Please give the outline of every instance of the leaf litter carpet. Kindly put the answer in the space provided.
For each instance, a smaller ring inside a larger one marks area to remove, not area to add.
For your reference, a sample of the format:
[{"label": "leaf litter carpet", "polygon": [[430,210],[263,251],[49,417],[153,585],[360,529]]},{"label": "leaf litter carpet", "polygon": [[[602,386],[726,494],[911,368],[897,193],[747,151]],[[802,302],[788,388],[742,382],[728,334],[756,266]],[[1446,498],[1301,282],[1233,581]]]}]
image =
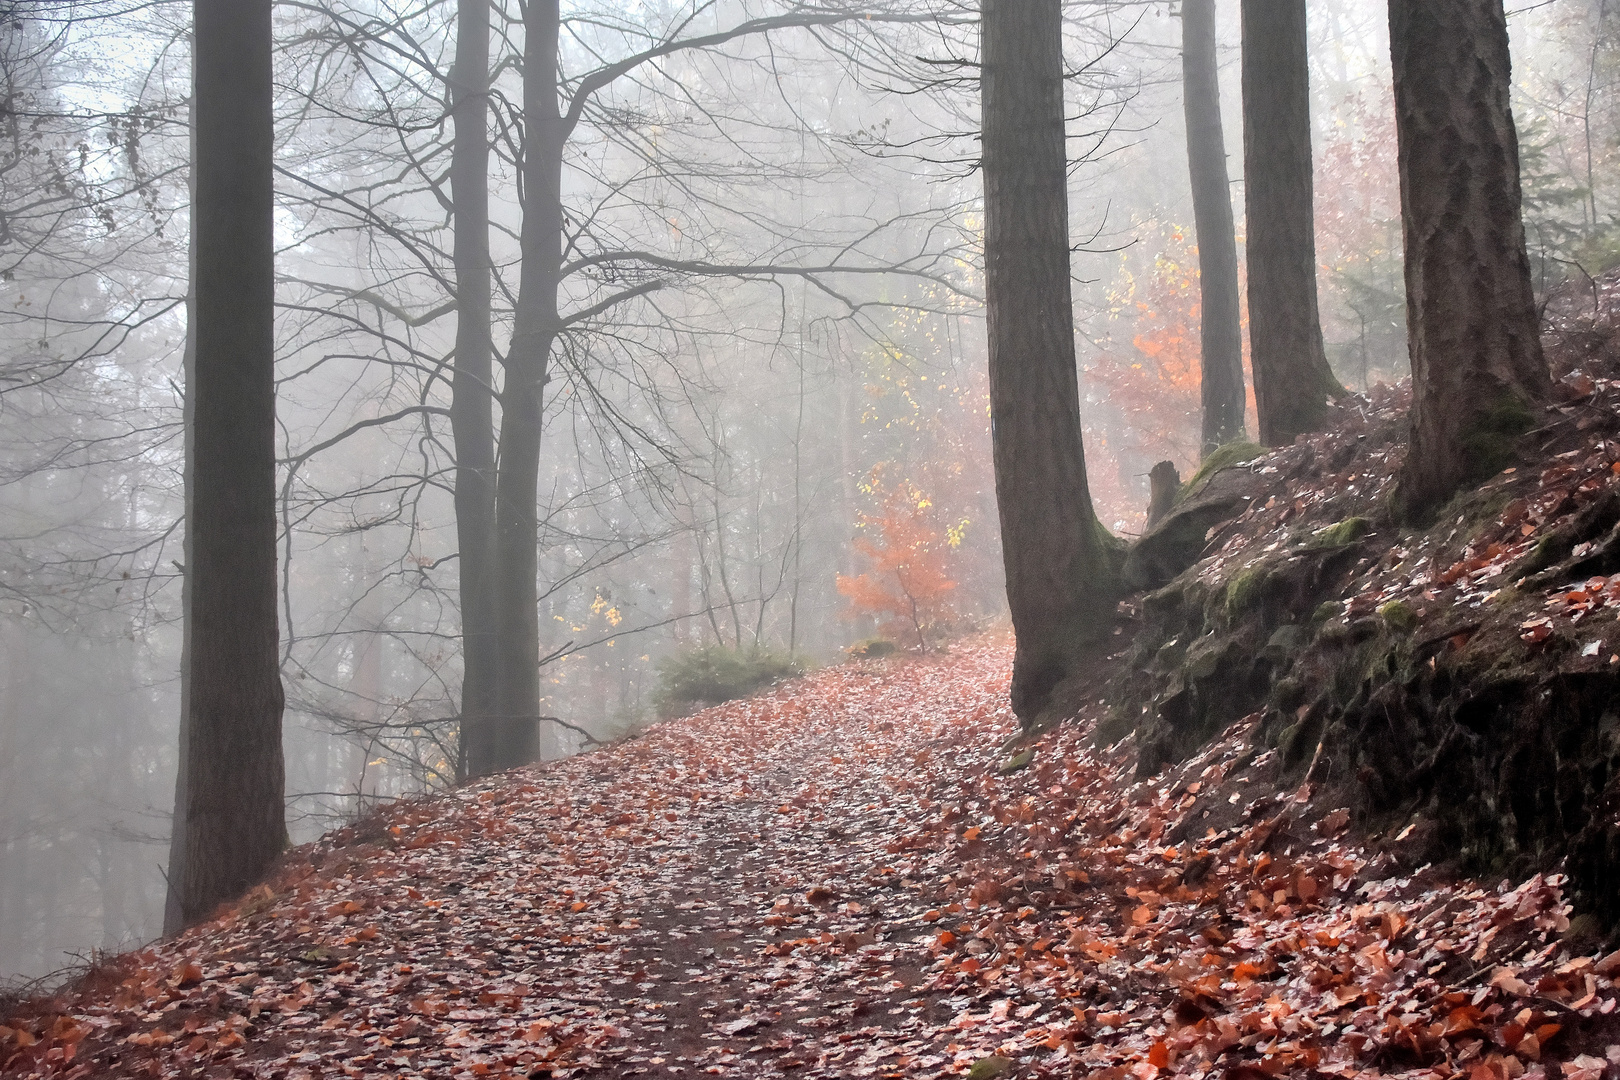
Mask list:
[{"label": "leaf litter carpet", "polygon": [[91,1077],[994,1077],[1375,1077],[1592,1080],[1620,1074],[1615,1008],[1620,956],[1573,953],[1558,937],[1570,925],[1556,875],[1485,887],[1400,868],[1398,836],[1374,853],[1345,837],[1347,813],[1311,806],[1309,789],[1275,792],[1270,762],[1240,723],[1203,755],[1143,784],[1134,782],[1131,744],[1094,750],[1085,719],[1043,736],[1030,757],[1001,749],[1016,724],[1004,705],[1011,650],[1002,638],[960,643],[949,656],[830,667],[756,698],[721,706],[601,751],[389,808],[289,855],[276,878],[208,925],[105,964],[63,993],[0,1014],[0,1075]]}]

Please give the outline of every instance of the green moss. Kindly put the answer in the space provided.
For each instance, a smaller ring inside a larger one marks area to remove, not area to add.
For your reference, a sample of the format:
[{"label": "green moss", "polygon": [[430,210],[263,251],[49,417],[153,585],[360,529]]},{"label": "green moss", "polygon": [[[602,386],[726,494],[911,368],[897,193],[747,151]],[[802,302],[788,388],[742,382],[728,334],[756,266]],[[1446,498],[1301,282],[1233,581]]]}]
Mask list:
[{"label": "green moss", "polygon": [[1354,516],[1314,532],[1306,546],[1311,548],[1343,547],[1357,542],[1369,533],[1372,527],[1371,521],[1364,517]]},{"label": "green moss", "polygon": [[1392,600],[1379,607],[1378,613],[1386,625],[1393,630],[1404,633],[1415,629],[1419,620],[1417,613],[1410,605],[1400,600]]},{"label": "green moss", "polygon": [[1497,527],[1503,510],[1512,500],[1513,495],[1504,489],[1486,490],[1469,489],[1460,492],[1451,499],[1438,511],[1432,515],[1432,522],[1450,522],[1459,517],[1464,520],[1458,528],[1458,536],[1467,539],[1475,538],[1482,529]]},{"label": "green moss", "polygon": [[1305,703],[1308,693],[1308,689],[1303,681],[1292,676],[1284,676],[1276,681],[1272,689],[1271,702],[1280,710],[1292,711]]},{"label": "green moss", "polygon": [[1312,613],[1310,621],[1313,625],[1320,625],[1343,614],[1346,609],[1342,601],[1330,600],[1322,603]]},{"label": "green moss", "polygon": [[1329,621],[1323,624],[1317,638],[1318,643],[1326,648],[1339,648],[1352,643],[1352,636],[1348,626],[1343,622]]},{"label": "green moss", "polygon": [[1226,612],[1229,618],[1236,618],[1257,606],[1262,596],[1267,577],[1267,569],[1263,566],[1255,566],[1244,570],[1229,580],[1225,596]]},{"label": "green moss", "polygon": [[1215,473],[1223,469],[1255,460],[1268,452],[1267,448],[1257,443],[1239,441],[1226,444],[1215,449],[1202,461],[1198,470],[1181,488],[1177,501],[1184,501]]},{"label": "green moss", "polygon": [[1016,1063],[1010,1059],[997,1056],[993,1056],[980,1059],[974,1063],[967,1074],[968,1080],[992,1080],[1006,1075],[1012,1071]]},{"label": "green moss", "polygon": [[1182,661],[1186,653],[1186,646],[1178,640],[1163,644],[1155,653],[1153,663],[1156,668],[1161,671],[1170,671],[1177,667]]},{"label": "green moss", "polygon": [[1129,541],[1112,533],[1096,516],[1092,515],[1091,522],[1096,550],[1101,554],[1101,560],[1107,576],[1102,591],[1112,594],[1120,591],[1120,578],[1130,547]]},{"label": "green moss", "polygon": [[1188,679],[1195,680],[1202,680],[1210,678],[1220,669],[1224,656],[1224,648],[1216,646],[1195,650],[1189,654],[1186,661],[1185,672]]},{"label": "green moss", "polygon": [[1031,748],[1022,751],[1012,756],[1001,765],[999,771],[1003,774],[1009,774],[1020,771],[1031,764],[1035,756],[1035,750]]},{"label": "green moss", "polygon": [[1292,756],[1293,748],[1303,727],[1302,723],[1296,723],[1283,728],[1276,736],[1274,748],[1278,750],[1280,758],[1286,763]]},{"label": "green moss", "polygon": [[1319,717],[1308,715],[1298,722],[1286,728],[1279,734],[1276,745],[1280,759],[1285,766],[1297,766],[1305,763],[1312,754],[1321,738],[1323,725]]},{"label": "green moss", "polygon": [[1493,403],[1473,415],[1468,424],[1459,434],[1466,459],[1470,464],[1470,479],[1483,479],[1499,473],[1511,463],[1518,438],[1535,426],[1535,415],[1528,403],[1513,392],[1504,390],[1498,395]]}]

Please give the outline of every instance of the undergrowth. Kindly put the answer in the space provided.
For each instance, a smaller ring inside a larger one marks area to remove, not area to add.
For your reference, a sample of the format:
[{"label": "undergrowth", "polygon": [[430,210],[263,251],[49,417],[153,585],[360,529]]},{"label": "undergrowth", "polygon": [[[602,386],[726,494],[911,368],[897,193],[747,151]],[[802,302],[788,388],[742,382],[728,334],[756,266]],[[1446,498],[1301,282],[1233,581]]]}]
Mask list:
[{"label": "undergrowth", "polygon": [[659,715],[666,718],[682,715],[695,709],[744,697],[761,689],[780,679],[803,674],[803,666],[794,658],[766,648],[737,649],[719,645],[707,645],[669,658],[659,664],[660,681],[654,700]]}]

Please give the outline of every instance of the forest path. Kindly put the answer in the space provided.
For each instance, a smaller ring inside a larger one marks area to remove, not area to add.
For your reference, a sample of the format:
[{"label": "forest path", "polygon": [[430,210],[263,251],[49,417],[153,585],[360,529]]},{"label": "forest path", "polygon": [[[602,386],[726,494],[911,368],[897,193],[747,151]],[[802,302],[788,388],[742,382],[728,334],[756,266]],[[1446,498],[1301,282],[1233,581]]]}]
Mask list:
[{"label": "forest path", "polygon": [[[987,765],[1014,724],[1004,705],[1011,650],[1001,641],[966,645],[951,655],[834,667],[578,758],[493,778],[436,798],[398,805],[293,854],[282,878],[228,918],[138,954],[110,1009],[82,1008],[58,1074],[290,1077],[321,1076],[862,1076],[902,1057],[930,1073],[948,1061],[915,1037],[956,1015],[943,990],[919,991],[934,935],[923,887],[888,868],[892,842],[927,814],[919,762]],[[8,1068],[29,1074],[22,1054]]]},{"label": "forest path", "polygon": [[574,759],[491,778],[444,795],[386,807],[361,823],[290,853],[275,880],[211,923],[109,963],[57,999],[27,1005],[0,1025],[0,1077],[332,1078],[594,1077],[927,1078],[950,1076],[1123,1080],[1405,1077],[1409,1080],[1615,1080],[1620,1074],[1620,954],[1584,958],[1557,937],[1569,924],[1557,876],[1489,889],[1401,869],[1397,845],[1375,855],[1345,837],[1349,813],[1311,806],[1310,787],[1278,790],[1275,753],[1253,744],[1257,716],[1235,725],[1201,755],[1142,784],[1129,743],[1104,751],[1090,745],[1100,701],[1011,761],[1000,747],[1015,725],[1004,704],[1011,651],[1004,641],[974,641],[932,658],[836,666]]}]

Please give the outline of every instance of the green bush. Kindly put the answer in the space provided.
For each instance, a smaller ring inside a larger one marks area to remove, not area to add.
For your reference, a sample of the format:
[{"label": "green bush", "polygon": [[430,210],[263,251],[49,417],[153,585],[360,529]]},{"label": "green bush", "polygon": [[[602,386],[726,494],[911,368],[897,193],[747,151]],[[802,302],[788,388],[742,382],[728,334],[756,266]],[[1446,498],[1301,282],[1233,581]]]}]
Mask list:
[{"label": "green bush", "polygon": [[660,682],[654,698],[660,717],[681,716],[696,709],[747,696],[780,679],[801,674],[803,669],[795,659],[767,649],[736,649],[712,644],[668,658],[659,663]]}]

